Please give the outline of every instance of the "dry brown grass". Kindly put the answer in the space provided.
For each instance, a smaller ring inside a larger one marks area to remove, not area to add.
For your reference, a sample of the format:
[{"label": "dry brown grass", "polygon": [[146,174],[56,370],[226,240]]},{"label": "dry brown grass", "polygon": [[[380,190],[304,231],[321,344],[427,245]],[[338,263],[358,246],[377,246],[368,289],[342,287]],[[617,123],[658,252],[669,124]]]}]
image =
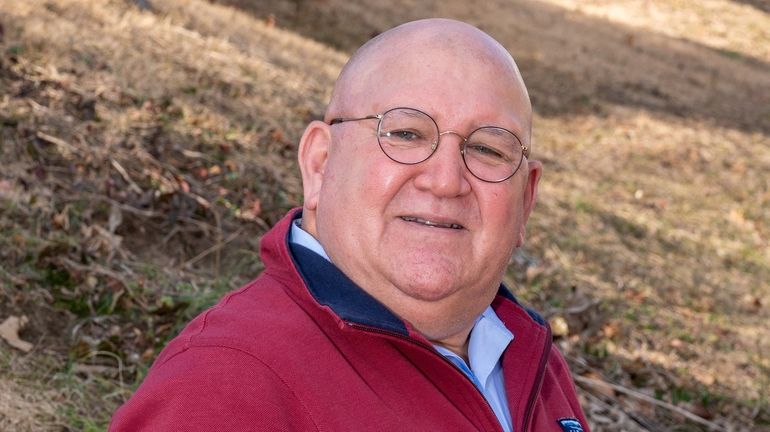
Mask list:
[{"label": "dry brown grass", "polygon": [[5,379],[0,379],[0,386],[3,390],[0,394],[0,430],[14,431],[33,430],[40,430],[50,426],[52,421],[55,417],[55,408],[51,399],[53,392],[34,392],[29,388],[20,389],[18,383]]},{"label": "dry brown grass", "polygon": [[[770,10],[770,2],[759,0],[757,5],[752,5],[750,1],[746,2],[723,0],[693,3],[681,0],[672,0],[661,2],[642,2],[631,0],[614,1],[604,0],[547,0],[550,2],[574,11],[658,33],[674,38],[687,40],[722,51],[728,55],[739,54],[766,62],[770,62],[770,47],[767,43],[770,38],[766,12]],[[764,8],[758,4],[764,3]]]},{"label": "dry brown grass", "polygon": [[[37,430],[99,430],[142,375],[157,350],[193,314],[261,270],[256,252],[259,235],[302,196],[293,152],[304,123],[321,115],[331,83],[348,52],[372,35],[402,21],[427,16],[451,16],[475,23],[503,42],[518,59],[536,107],[535,154],[545,163],[546,172],[527,247],[513,258],[509,280],[521,295],[554,319],[565,319],[569,331],[559,341],[577,373],[632,389],[708,419],[723,430],[764,430],[770,423],[770,325],[770,137],[770,14],[743,2],[602,2],[442,2],[317,0],[249,2],[228,0],[241,10],[199,1],[151,1],[155,10],[143,12],[124,1],[89,2],[69,0],[19,2],[0,0],[0,204],[0,317],[25,314],[32,320],[21,336],[36,347],[24,358],[0,341],[0,429]],[[704,425],[687,421],[677,412],[585,380],[580,390],[595,430],[707,430]]]},{"label": "dry brown grass", "polygon": [[[57,420],[77,430],[101,426],[113,410],[130,392],[119,384],[137,381],[158,349],[192,314],[259,272],[258,236],[289,207],[300,204],[301,191],[294,160],[295,144],[305,122],[320,115],[332,80],[343,56],[324,46],[267,26],[234,11],[201,2],[192,14],[180,3],[165,2],[169,14],[143,13],[124,2],[4,2],[0,3],[3,51],[0,60],[0,117],[4,171],[0,180],[2,259],[0,316],[27,314],[32,322],[21,335],[37,346],[27,361],[40,367],[4,375],[24,383],[45,382],[57,390]],[[26,398],[24,384],[2,391],[9,397]],[[312,76],[298,67],[297,57],[287,53],[299,54],[313,70]],[[207,36],[206,30],[227,29],[227,38]],[[15,358],[11,352],[1,363],[8,372]],[[43,365],[60,362],[55,372]]]}]

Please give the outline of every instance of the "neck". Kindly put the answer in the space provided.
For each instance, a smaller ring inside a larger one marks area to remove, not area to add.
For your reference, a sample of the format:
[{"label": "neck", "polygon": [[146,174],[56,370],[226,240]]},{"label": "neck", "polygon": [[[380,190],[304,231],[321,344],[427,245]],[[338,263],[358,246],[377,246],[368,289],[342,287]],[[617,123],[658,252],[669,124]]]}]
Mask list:
[{"label": "neck", "polygon": [[467,363],[469,362],[468,354],[469,338],[471,329],[467,329],[466,331],[441,339],[430,340],[431,343],[438,345],[451,351],[459,356]]}]

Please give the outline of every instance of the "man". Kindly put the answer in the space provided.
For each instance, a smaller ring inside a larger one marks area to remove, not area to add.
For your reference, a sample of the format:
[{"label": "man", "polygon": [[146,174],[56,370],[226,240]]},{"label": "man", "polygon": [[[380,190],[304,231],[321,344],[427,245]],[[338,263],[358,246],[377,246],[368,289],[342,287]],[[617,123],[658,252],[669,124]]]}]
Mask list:
[{"label": "man", "polygon": [[550,331],[542,318],[520,306],[501,283],[511,253],[525,241],[525,225],[535,201],[542,166],[529,158],[532,109],[515,61],[501,45],[475,27],[454,21],[433,19],[404,24],[378,36],[360,48],[343,69],[334,88],[324,122],[313,121],[302,135],[299,151],[305,198],[302,211],[292,211],[261,239],[265,273],[197,318],[162,352],[133,398],[115,414],[111,430],[438,431],[588,431],[564,360],[552,346]]}]

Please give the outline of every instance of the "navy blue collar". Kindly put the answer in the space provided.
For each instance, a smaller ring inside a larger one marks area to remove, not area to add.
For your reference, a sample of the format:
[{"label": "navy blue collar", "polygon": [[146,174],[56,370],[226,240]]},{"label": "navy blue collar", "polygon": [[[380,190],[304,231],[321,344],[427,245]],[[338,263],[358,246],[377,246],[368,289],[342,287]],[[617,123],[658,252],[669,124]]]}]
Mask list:
[{"label": "navy blue collar", "polygon": [[408,331],[403,321],[377,300],[360,288],[336,267],[330,262],[311,250],[297,244],[289,243],[290,250],[295,263],[309,290],[318,303],[330,307],[342,320],[379,328],[400,334],[408,337]]}]

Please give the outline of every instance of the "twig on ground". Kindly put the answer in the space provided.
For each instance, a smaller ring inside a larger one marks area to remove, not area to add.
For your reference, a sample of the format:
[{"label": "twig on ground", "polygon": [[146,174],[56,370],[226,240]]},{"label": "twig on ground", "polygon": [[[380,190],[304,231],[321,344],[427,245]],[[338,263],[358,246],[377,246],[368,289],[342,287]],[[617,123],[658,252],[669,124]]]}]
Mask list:
[{"label": "twig on ground", "polygon": [[246,218],[239,218],[236,214],[236,218],[241,219],[247,220],[247,221],[256,223],[263,231],[268,231],[271,227],[265,220],[257,216],[256,216],[252,218],[244,219]]},{"label": "twig on ground", "polygon": [[181,231],[178,226],[174,226],[164,237],[161,242],[163,245],[167,244],[170,239],[175,235]]},{"label": "twig on ground", "polygon": [[243,226],[236,231],[229,235],[224,241],[215,243],[215,244],[205,250],[189,260],[180,264],[177,269],[182,269],[191,265],[199,261],[214,252],[216,252],[229,243],[234,240],[244,231]]},{"label": "twig on ground", "polygon": [[87,265],[83,265],[75,262],[67,258],[62,258],[62,262],[68,266],[76,270],[81,271],[92,272],[107,276],[121,283],[123,286],[125,288],[129,286],[126,280],[119,274],[113,271],[98,264],[94,263]]},{"label": "twig on ground", "polygon": [[121,176],[128,184],[131,190],[140,195],[143,191],[133,180],[123,166],[116,160],[111,158],[110,160],[111,164]]},{"label": "twig on ground", "polygon": [[[118,206],[122,210],[135,215],[147,218],[162,217],[165,215],[160,212],[149,210],[145,210],[134,207],[117,201],[106,196],[101,195],[97,194],[89,194],[88,197],[94,199],[106,202]],[[83,198],[80,197],[74,197],[69,200],[76,201]]]},{"label": "twig on ground", "polygon": [[708,427],[712,430],[719,431],[726,431],[723,427],[715,423],[709,421],[686,410],[666,402],[654,398],[639,392],[617,384],[612,383],[602,380],[576,375],[573,377],[577,383],[594,387],[597,386],[604,386],[609,387],[615,391],[622,393],[637,399],[677,413],[692,421]]},{"label": "twig on ground", "polygon": [[49,143],[56,145],[64,155],[73,155],[79,153],[77,149],[73,145],[66,141],[60,138],[49,135],[39,131],[36,134],[37,138],[41,139]]},{"label": "twig on ground", "polygon": [[579,305],[563,309],[562,313],[566,314],[575,315],[580,314],[593,307],[600,304],[602,300],[595,300],[587,301]]},{"label": "twig on ground", "polygon": [[209,223],[189,217],[185,216],[186,217],[180,217],[178,220],[197,226],[204,231],[209,236],[211,231],[216,231],[217,227]]},{"label": "twig on ground", "polygon": [[[117,369],[120,389],[123,396],[125,393],[125,385],[123,373],[124,365],[122,360],[119,355],[109,351],[99,350],[88,353],[84,359],[86,359],[90,357],[103,356],[109,357],[113,359],[117,362]],[[97,373],[105,373],[115,369],[115,367],[99,365],[85,365],[79,363],[75,365],[76,372],[79,368],[81,372],[90,373],[96,372]],[[125,403],[126,399],[127,398],[123,397]]]},{"label": "twig on ground", "polygon": [[[618,417],[613,423],[606,426],[615,428],[612,430],[622,430],[626,432],[635,432],[652,431],[649,425],[644,424],[621,408],[620,404],[612,405],[606,402],[599,397],[588,392],[582,394],[589,399],[589,403],[593,403],[601,409],[616,415]],[[595,421],[606,420],[612,420],[604,416],[602,416],[595,412],[585,413]],[[596,409],[589,405],[588,409]],[[631,426],[633,429],[629,430]]]}]

